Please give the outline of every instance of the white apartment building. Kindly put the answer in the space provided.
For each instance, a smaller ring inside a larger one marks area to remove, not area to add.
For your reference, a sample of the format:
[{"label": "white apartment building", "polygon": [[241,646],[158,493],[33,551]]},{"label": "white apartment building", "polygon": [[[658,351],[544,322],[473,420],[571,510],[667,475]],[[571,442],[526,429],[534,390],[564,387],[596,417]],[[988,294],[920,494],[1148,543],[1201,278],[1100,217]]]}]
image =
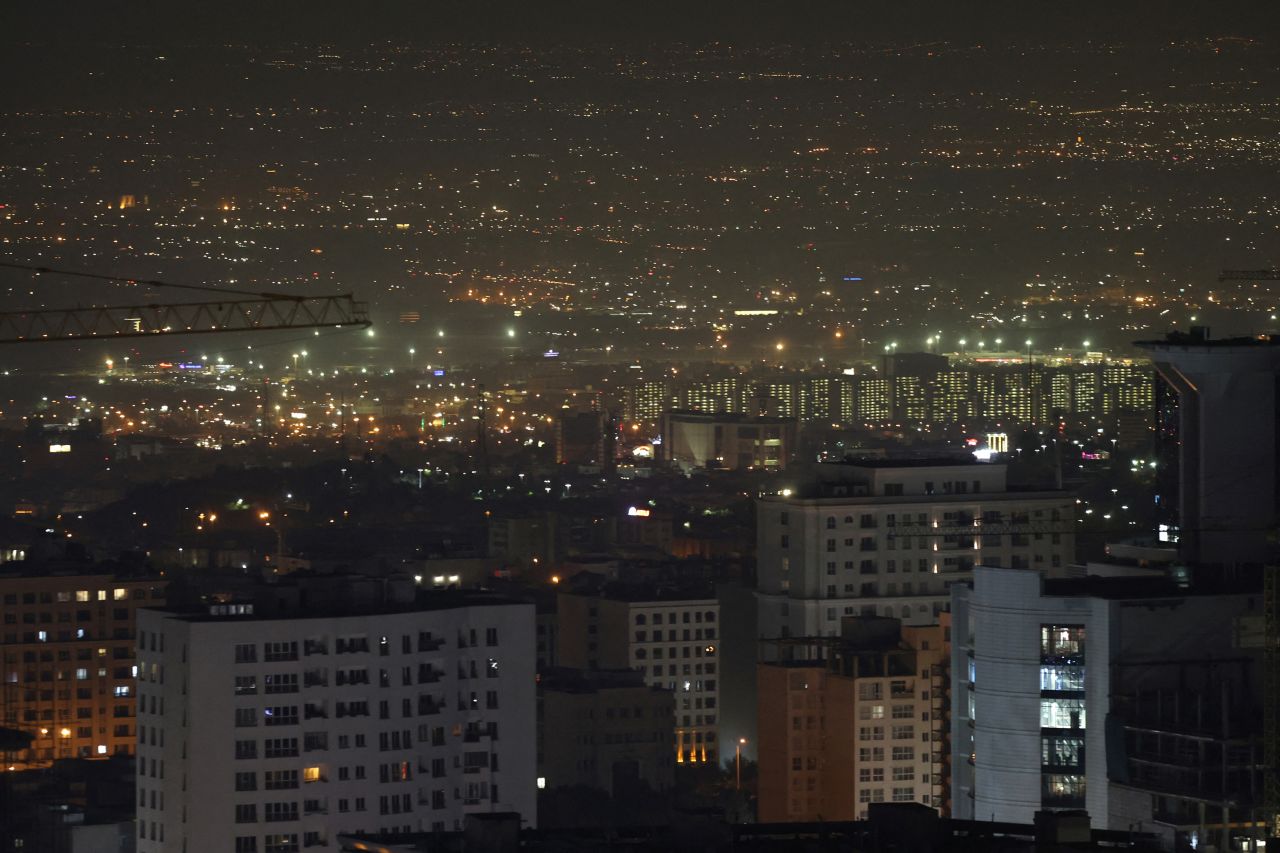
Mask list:
[{"label": "white apartment building", "polygon": [[139,610],[137,816],[139,853],[181,853],[218,850],[242,853],[336,850],[338,832],[458,831],[467,813],[518,812],[528,827],[536,823],[535,620],[533,605],[478,594],[436,593],[416,596],[408,589],[383,606],[353,614],[353,606],[301,608],[276,619],[254,614],[254,605],[217,605],[204,611]]},{"label": "white apartment building", "polygon": [[891,616],[908,625],[932,624],[949,605],[949,585],[970,578],[975,564],[1033,569],[1056,575],[1073,559],[1073,500],[1067,493],[1010,491],[1004,465],[940,461],[873,460],[818,465],[816,483],[802,494],[768,496],[757,502],[758,632],[764,638],[838,635],[841,617],[865,615]]},{"label": "white apartment building", "polygon": [[558,599],[560,665],[589,669],[631,668],[643,673],[646,685],[673,690],[675,697],[675,728],[673,740],[677,763],[718,762],[720,753],[718,738],[720,661],[719,602],[713,597],[693,597],[687,590],[613,584],[599,594],[561,594]]}]

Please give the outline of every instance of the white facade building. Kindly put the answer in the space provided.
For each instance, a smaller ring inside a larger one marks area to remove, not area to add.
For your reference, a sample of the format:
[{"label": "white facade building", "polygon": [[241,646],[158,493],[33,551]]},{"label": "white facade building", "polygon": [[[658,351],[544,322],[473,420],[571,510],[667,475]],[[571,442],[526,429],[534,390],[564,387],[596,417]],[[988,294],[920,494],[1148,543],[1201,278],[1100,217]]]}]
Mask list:
[{"label": "white facade building", "polygon": [[1073,500],[1064,492],[1017,492],[1008,490],[1004,465],[935,462],[928,464],[871,461],[819,465],[819,481],[809,496],[770,496],[757,502],[759,635],[766,638],[836,635],[844,616],[877,615],[898,618],[908,625],[932,624],[949,605],[951,583],[968,579],[976,563],[1056,573],[1066,568],[1073,555]]},{"label": "white facade building", "polygon": [[972,589],[965,585],[955,586],[952,616],[952,729],[953,817],[1032,824],[1036,812],[1044,808],[1088,809],[1094,828],[1108,828],[1108,795],[1105,723],[1110,712],[1110,682],[1112,601],[1090,596],[1051,597],[1042,595],[1042,578],[1038,573],[983,567],[975,569]]},{"label": "white facade building", "polygon": [[458,830],[469,812],[518,812],[528,827],[536,822],[534,605],[472,594],[439,593],[360,615],[293,614],[287,618],[254,617],[251,605],[222,605],[211,612],[139,611],[137,816],[139,853],[221,850],[243,853],[284,853],[301,849],[336,850],[338,832]]}]

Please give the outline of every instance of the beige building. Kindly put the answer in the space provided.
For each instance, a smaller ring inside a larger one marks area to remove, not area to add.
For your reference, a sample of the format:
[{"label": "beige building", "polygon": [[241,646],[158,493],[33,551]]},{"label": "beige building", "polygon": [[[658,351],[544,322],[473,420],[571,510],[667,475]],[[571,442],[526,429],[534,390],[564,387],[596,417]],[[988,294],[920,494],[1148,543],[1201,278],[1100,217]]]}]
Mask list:
[{"label": "beige building", "polygon": [[1037,570],[1052,575],[1065,572],[1074,555],[1074,498],[1065,491],[1022,491],[1009,488],[1005,466],[952,459],[880,459],[815,465],[812,483],[796,485],[793,492],[763,498],[757,503],[758,631],[761,638],[832,636],[839,634],[841,618],[876,614],[900,619],[907,624],[933,624],[950,605],[950,585],[971,579],[975,564]]},{"label": "beige building", "polygon": [[871,802],[921,803],[950,814],[947,686],[949,663],[948,619],[942,625],[927,627],[901,626],[900,620],[877,617],[845,619],[841,638],[811,638],[776,644],[777,660],[758,664],[759,821],[763,822],[865,820]]},{"label": "beige building", "polygon": [[559,665],[583,669],[633,669],[641,672],[647,685],[671,690],[675,697],[673,745],[676,763],[718,762],[719,751],[718,734],[719,708],[719,604],[711,589],[668,588],[614,583],[590,591],[560,594],[558,602]]}]

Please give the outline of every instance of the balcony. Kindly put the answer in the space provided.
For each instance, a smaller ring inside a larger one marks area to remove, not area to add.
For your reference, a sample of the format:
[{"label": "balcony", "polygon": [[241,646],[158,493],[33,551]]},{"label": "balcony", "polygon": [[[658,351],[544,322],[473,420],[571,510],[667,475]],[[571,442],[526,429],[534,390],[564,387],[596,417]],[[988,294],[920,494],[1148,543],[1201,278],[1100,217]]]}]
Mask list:
[{"label": "balcony", "polygon": [[328,655],[327,643],[317,640],[304,640],[304,655]]},{"label": "balcony", "polygon": [[433,652],[438,651],[444,646],[445,642],[443,638],[435,638],[428,635],[424,636],[420,634],[418,642],[418,652]]},{"label": "balcony", "polygon": [[327,719],[329,715],[322,705],[310,704],[304,705],[304,719],[322,718]]},{"label": "balcony", "polygon": [[303,683],[304,687],[328,686],[328,673],[324,670],[312,670],[304,673],[303,678]]}]

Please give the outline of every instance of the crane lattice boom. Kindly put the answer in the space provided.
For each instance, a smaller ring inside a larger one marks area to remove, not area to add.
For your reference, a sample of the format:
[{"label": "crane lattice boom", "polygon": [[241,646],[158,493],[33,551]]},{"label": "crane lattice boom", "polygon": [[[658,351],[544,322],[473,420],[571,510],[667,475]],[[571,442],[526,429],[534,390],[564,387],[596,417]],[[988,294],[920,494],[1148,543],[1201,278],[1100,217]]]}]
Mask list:
[{"label": "crane lattice boom", "polygon": [[21,343],[66,340],[147,337],[159,335],[214,333],[317,328],[366,327],[370,325],[366,303],[356,301],[350,294],[303,297],[267,294],[255,297],[202,302],[0,312],[0,343]]}]

